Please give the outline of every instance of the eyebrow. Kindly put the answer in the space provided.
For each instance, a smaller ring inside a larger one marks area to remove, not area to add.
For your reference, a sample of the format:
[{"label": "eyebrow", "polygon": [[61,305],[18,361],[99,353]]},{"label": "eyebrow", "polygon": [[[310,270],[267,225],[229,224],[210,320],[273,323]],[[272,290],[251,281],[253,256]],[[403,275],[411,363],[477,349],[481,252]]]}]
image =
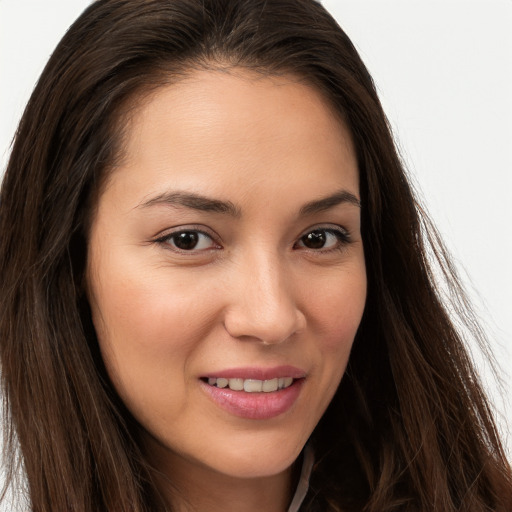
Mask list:
[{"label": "eyebrow", "polygon": [[[180,206],[206,212],[210,212],[224,214],[234,217],[241,217],[241,210],[230,201],[224,201],[207,197],[199,194],[175,191],[161,194],[157,196],[140,203],[137,207],[145,208],[157,205]],[[299,215],[306,216],[328,210],[345,202],[361,208],[361,202],[355,195],[348,191],[344,190],[340,190],[332,195],[306,203],[300,208]]]},{"label": "eyebrow", "polygon": [[348,191],[344,190],[340,190],[332,195],[306,203],[300,210],[300,215],[310,215],[331,209],[336,206],[344,203],[348,203],[361,208],[361,202],[355,195]]},{"label": "eyebrow", "polygon": [[235,217],[241,217],[241,212],[231,201],[223,201],[192,193],[178,192],[169,192],[161,194],[142,203],[137,206],[144,208],[156,205],[181,206],[201,211],[225,214]]}]

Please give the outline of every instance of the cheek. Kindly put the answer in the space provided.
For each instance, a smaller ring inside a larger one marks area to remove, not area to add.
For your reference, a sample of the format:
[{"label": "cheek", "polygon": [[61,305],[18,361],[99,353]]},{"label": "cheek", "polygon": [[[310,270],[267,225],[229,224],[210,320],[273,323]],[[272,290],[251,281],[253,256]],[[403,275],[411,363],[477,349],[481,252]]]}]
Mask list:
[{"label": "cheek", "polygon": [[317,352],[319,364],[314,366],[314,378],[318,380],[320,389],[323,389],[322,399],[318,404],[319,418],[327,407],[335,393],[343,376],[348,362],[354,339],[362,318],[366,299],[366,276],[364,260],[360,260],[353,267],[344,269],[329,279],[321,280],[322,286],[310,291],[308,296],[315,346]]},{"label": "cheek", "polygon": [[309,298],[312,305],[312,316],[316,325],[316,330],[321,334],[318,338],[321,342],[321,349],[326,352],[338,355],[342,357],[348,357],[354,338],[361,321],[366,301],[366,275],[364,265],[355,271],[344,275],[342,279],[331,279],[323,289],[311,294]]},{"label": "cheek", "polygon": [[154,273],[126,272],[118,274],[113,271],[108,274],[108,279],[100,280],[94,290],[92,301],[93,319],[100,341],[103,339],[114,345],[122,343],[124,350],[130,346],[139,347],[149,352],[165,350],[169,345],[171,340],[176,340],[176,345],[191,343],[205,329],[214,313],[215,302],[203,294],[202,300],[198,302],[199,292],[190,283],[184,282]]},{"label": "cheek", "polygon": [[152,427],[164,416],[169,420],[163,411],[171,411],[173,418],[178,418],[187,407],[187,375],[186,368],[209,320],[209,315],[204,311],[205,304],[198,305],[188,294],[173,293],[175,287],[160,280],[146,279],[119,279],[113,271],[95,290],[91,306],[94,324],[104,362],[112,383],[123,402],[140,424]]},{"label": "cheek", "polygon": [[160,396],[153,391],[168,389],[172,379],[172,388],[177,391],[175,396],[180,396],[179,390],[185,385],[186,365],[209,329],[215,316],[215,303],[207,297],[197,301],[198,291],[169,279],[156,278],[149,273],[117,273],[115,269],[110,269],[101,279],[97,279],[93,285],[90,299],[93,319],[102,355],[109,375],[118,392],[127,405],[147,401],[149,397]]}]

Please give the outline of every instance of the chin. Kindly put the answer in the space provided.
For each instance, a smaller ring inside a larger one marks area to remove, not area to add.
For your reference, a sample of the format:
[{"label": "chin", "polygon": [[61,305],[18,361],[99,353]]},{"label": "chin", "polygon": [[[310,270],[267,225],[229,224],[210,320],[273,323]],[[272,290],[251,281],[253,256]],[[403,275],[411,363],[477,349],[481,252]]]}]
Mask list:
[{"label": "chin", "polygon": [[215,457],[213,467],[219,472],[237,478],[262,478],[274,476],[284,472],[290,468],[300,455],[303,448],[303,444],[292,446],[286,446],[286,443],[269,443],[267,446],[252,442],[250,446],[238,449],[233,446],[229,450],[225,450],[221,456]]}]

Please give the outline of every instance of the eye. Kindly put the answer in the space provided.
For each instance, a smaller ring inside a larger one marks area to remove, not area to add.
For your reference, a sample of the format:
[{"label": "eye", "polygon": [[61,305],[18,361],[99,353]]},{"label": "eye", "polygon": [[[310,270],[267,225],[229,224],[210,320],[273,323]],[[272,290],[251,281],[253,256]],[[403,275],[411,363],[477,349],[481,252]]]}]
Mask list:
[{"label": "eye", "polygon": [[301,236],[296,244],[296,246],[315,251],[326,251],[338,249],[350,241],[348,233],[340,228],[316,228]]},{"label": "eye", "polygon": [[201,231],[189,229],[187,230],[182,230],[171,233],[157,239],[157,242],[171,246],[171,248],[180,251],[197,251],[206,250],[219,247],[213,240],[211,236]]}]

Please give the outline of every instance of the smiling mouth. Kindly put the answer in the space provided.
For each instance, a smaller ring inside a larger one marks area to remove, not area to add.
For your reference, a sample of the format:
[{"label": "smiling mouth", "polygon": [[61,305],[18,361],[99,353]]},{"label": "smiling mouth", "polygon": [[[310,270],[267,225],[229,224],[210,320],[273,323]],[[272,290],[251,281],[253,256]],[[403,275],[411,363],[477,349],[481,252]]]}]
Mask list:
[{"label": "smiling mouth", "polygon": [[291,386],[296,379],[289,377],[282,377],[266,380],[231,378],[230,379],[224,378],[209,377],[202,380],[212,387],[221,388],[228,388],[234,391],[243,391],[249,393],[270,393],[285,389]]},{"label": "smiling mouth", "polygon": [[278,368],[265,369],[257,368],[234,369],[223,371],[218,375],[212,374],[203,376],[200,380],[202,388],[214,403],[229,414],[246,419],[255,420],[269,420],[287,412],[298,399],[306,379],[306,373],[299,369],[290,366]]}]

